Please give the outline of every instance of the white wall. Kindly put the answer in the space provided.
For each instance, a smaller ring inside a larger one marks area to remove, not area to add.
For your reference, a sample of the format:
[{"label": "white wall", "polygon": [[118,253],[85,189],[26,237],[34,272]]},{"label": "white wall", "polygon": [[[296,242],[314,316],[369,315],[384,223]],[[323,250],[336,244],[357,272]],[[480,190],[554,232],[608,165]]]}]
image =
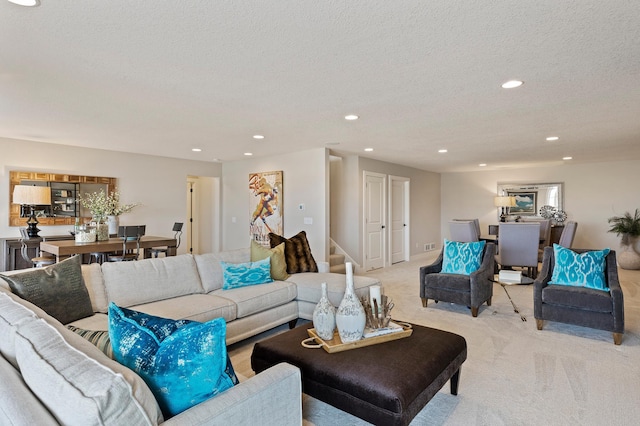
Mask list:
[{"label": "white wall", "polygon": [[[251,213],[256,206],[250,204],[248,181],[249,173],[283,170],[283,216],[284,236],[288,238],[303,230],[305,231],[315,260],[324,262],[328,255],[328,225],[329,216],[328,193],[328,172],[329,166],[328,151],[322,148],[262,158],[258,158],[222,164],[222,199],[223,211],[221,228],[223,245],[222,250],[227,250],[246,247],[250,244],[249,225]],[[304,217],[311,217],[314,224],[304,224]],[[305,204],[305,211],[298,210],[299,204]]]},{"label": "white wall", "polygon": [[410,179],[410,252],[412,256],[424,254],[424,243],[433,242],[441,246],[440,231],[440,174],[361,157],[335,154],[331,162],[331,238],[353,258],[359,265],[363,265],[364,256],[363,237],[363,171],[367,171],[408,178]]},{"label": "white wall", "polygon": [[[221,175],[220,164],[208,162],[183,160],[161,157],[92,149],[11,139],[0,138],[0,236],[5,237],[19,237],[19,228],[9,226],[9,172],[14,170],[37,171],[65,174],[113,177],[117,178],[117,185],[123,203],[138,202],[142,203],[130,213],[121,215],[120,224],[147,224],[147,235],[171,236],[174,222],[187,222],[186,213],[186,181],[188,175],[216,177]],[[41,230],[40,235],[58,235],[65,234],[72,228],[69,226],[38,226]],[[179,252],[183,252],[185,248],[181,246]]]},{"label": "white wall", "polygon": [[523,182],[564,182],[564,209],[569,219],[579,223],[573,247],[580,248],[608,248],[619,249],[619,238],[614,234],[606,232],[609,228],[607,221],[609,217],[640,208],[640,192],[637,187],[640,180],[640,161],[621,161],[574,165],[569,164],[551,167],[498,171],[489,171],[462,173],[442,173],[442,236],[448,236],[447,222],[451,219],[459,217],[479,217],[481,224],[482,233],[487,234],[487,225],[498,223],[497,210],[493,205],[493,198],[496,194],[498,182],[518,183]]}]

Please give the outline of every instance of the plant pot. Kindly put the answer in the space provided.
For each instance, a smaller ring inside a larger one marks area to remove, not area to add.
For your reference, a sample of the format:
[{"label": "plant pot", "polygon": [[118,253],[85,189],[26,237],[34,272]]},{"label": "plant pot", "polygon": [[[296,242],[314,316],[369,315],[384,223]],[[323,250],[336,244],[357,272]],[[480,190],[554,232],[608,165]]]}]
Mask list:
[{"label": "plant pot", "polygon": [[617,256],[618,265],[623,269],[630,270],[640,270],[640,255],[636,248],[640,243],[640,238],[636,237],[634,238],[630,238],[628,245],[621,245],[621,249]]}]

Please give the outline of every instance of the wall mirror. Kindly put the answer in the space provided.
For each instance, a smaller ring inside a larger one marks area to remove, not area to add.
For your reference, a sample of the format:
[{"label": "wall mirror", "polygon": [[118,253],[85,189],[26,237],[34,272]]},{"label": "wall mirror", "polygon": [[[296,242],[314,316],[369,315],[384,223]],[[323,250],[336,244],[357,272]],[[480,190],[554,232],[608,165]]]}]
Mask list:
[{"label": "wall mirror", "polygon": [[30,214],[30,208],[12,203],[15,185],[33,185],[51,188],[51,204],[34,206],[35,215],[39,224],[44,225],[74,225],[76,217],[90,217],[90,213],[80,206],[78,195],[86,193],[96,192],[102,189],[107,193],[116,190],[116,178],[48,173],[23,171],[10,171],[10,178],[9,195],[10,199],[9,208],[9,226],[26,226],[26,221]]},{"label": "wall mirror", "polygon": [[517,206],[508,208],[511,216],[517,215],[524,216],[541,216],[541,209],[545,206],[550,206],[558,210],[564,210],[563,195],[563,183],[498,183],[497,188],[497,195],[502,196],[512,196],[516,197]]}]

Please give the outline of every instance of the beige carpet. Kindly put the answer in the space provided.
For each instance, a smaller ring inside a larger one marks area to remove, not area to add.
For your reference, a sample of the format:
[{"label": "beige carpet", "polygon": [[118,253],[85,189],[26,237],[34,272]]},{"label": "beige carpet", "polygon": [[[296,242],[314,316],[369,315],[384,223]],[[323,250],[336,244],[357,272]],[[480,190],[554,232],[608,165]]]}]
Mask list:
[{"label": "beige carpet", "polygon": [[[513,309],[503,289],[495,284],[492,307],[482,306],[478,318],[473,318],[466,307],[442,302],[423,308],[419,296],[419,267],[427,261],[411,261],[369,273],[381,280],[385,293],[395,301],[394,318],[456,333],[465,337],[468,345],[468,357],[462,369],[458,396],[450,395],[448,383],[414,419],[412,425],[640,425],[640,271],[619,271],[624,294],[626,330],[621,346],[614,346],[611,333],[546,321],[543,331],[536,330],[533,312],[532,286],[511,286],[507,290],[527,321],[523,322]],[[366,425],[366,422],[312,398],[303,396],[304,424],[308,426],[341,425]],[[258,340],[288,329],[284,326],[229,347],[231,358],[236,371],[248,377],[252,375],[249,357],[254,343]]]}]

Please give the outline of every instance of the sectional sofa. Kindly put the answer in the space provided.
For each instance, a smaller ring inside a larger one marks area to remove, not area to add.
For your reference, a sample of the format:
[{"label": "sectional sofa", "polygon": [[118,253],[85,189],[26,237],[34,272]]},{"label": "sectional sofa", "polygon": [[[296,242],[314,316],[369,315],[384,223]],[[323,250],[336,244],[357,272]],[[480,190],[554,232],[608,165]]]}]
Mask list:
[{"label": "sectional sofa", "polygon": [[[267,418],[283,425],[302,423],[300,371],[291,365],[281,364],[245,380],[232,388],[165,421],[151,392],[139,376],[108,357],[94,345],[66,326],[71,326],[84,330],[99,331],[108,329],[108,303],[113,302],[120,306],[166,318],[203,321],[223,317],[227,325],[227,344],[231,344],[283,324],[293,325],[298,318],[311,319],[313,310],[321,295],[321,283],[326,281],[331,302],[337,306],[343,297],[346,276],[327,272],[329,266],[320,262],[318,272],[292,274],[287,280],[226,290],[222,289],[223,278],[220,262],[241,263],[250,261],[249,248],[226,252],[147,259],[135,262],[82,265],[82,277],[90,298],[92,314],[64,325],[36,306],[12,293],[7,281],[0,279],[0,411],[0,424],[121,424],[125,418],[127,424],[174,424],[178,425],[255,424],[256,419]],[[354,282],[358,296],[367,296],[369,286],[379,284],[375,279],[356,275]],[[21,274],[26,271],[13,271],[5,275]]]}]

